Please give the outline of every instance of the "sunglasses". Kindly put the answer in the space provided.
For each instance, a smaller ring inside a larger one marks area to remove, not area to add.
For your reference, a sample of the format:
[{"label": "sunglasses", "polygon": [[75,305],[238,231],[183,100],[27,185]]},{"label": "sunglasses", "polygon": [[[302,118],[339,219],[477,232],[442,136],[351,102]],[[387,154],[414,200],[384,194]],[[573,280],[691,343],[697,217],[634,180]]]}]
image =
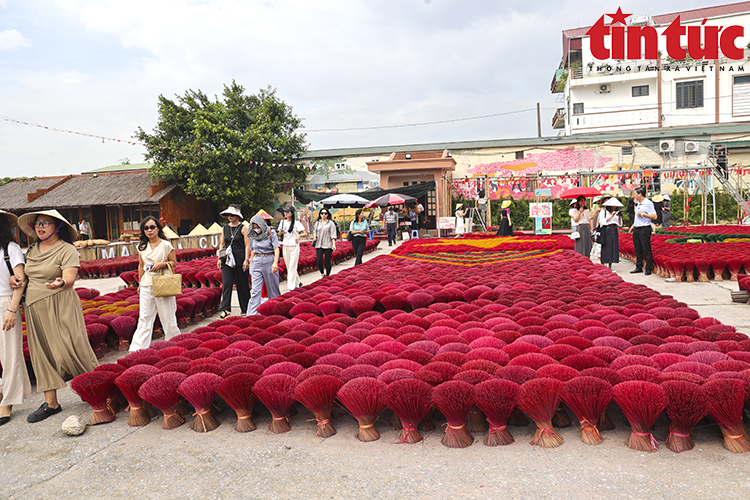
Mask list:
[{"label": "sunglasses", "polygon": [[321,215],[330,215],[330,213],[328,212],[320,212]]},{"label": "sunglasses", "polygon": [[35,227],[41,227],[46,228],[50,226],[50,225],[54,225],[54,222],[48,221],[38,221],[34,223]]},{"label": "sunglasses", "polygon": [[144,230],[148,231],[157,229],[157,226],[155,225],[150,225],[148,226],[144,226]]}]

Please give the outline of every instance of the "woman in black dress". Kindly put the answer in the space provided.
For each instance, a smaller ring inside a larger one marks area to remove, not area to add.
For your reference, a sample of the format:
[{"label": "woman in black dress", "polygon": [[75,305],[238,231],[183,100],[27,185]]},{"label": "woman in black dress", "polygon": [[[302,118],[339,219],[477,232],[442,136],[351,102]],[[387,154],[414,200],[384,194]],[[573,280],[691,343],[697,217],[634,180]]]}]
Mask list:
[{"label": "woman in black dress", "polygon": [[222,298],[219,310],[219,318],[223,319],[231,314],[231,296],[234,285],[236,285],[240,311],[243,316],[246,314],[250,295],[248,265],[246,261],[246,248],[249,243],[247,227],[240,222],[243,218],[239,206],[232,204],[220,214],[228,218],[229,223],[223,227],[219,248],[226,251],[225,257],[218,257],[217,266],[222,272]]},{"label": "woman in black dress", "polygon": [[501,205],[501,219],[498,231],[497,231],[496,235],[501,236],[509,236],[513,234],[512,222],[510,214],[510,207],[513,201],[509,200],[504,200]]},{"label": "woman in black dress", "polygon": [[602,232],[601,243],[601,263],[607,265],[611,268],[613,263],[619,263],[619,228],[622,224],[622,218],[620,214],[620,209],[623,205],[615,198],[611,198],[602,204],[603,208],[599,215],[598,222]]}]

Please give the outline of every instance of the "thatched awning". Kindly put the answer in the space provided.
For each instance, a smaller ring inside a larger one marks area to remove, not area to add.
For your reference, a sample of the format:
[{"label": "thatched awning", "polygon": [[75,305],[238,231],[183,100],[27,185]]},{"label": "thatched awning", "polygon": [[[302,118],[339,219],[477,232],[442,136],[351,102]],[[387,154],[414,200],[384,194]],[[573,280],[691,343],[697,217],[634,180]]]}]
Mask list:
[{"label": "thatched awning", "polygon": [[27,209],[29,205],[28,198],[28,193],[35,193],[39,190],[47,189],[64,179],[65,175],[58,177],[46,177],[29,181],[21,180],[16,180],[0,186],[0,209],[8,211],[23,211]]},{"label": "thatched awning", "polygon": [[58,207],[63,208],[86,206],[105,205],[115,206],[122,205],[147,204],[158,204],[160,200],[170,192],[175,186],[168,186],[151,195],[150,188],[152,184],[150,173],[129,173],[92,176],[75,176],[54,189],[28,204],[27,208],[31,209],[54,208]]}]

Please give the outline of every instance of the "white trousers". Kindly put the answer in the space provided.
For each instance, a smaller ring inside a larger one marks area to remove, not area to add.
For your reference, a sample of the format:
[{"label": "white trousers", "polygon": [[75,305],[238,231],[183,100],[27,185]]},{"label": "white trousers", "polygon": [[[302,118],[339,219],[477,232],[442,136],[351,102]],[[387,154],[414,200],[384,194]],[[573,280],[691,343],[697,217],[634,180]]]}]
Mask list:
[{"label": "white trousers", "polygon": [[[9,330],[0,332],[0,364],[2,364],[2,378],[0,378],[0,394],[2,398],[0,406],[18,405],[31,395],[31,387],[23,355],[23,339],[21,315],[19,311],[16,315],[16,322],[15,327]],[[11,296],[2,296],[0,300],[0,309],[3,315],[10,305]]]},{"label": "white trousers", "polygon": [[287,270],[287,291],[295,289],[302,284],[298,273],[298,266],[300,251],[300,245],[284,245],[282,249],[283,251],[283,257]]},{"label": "white trousers", "polygon": [[157,313],[165,333],[166,341],[180,334],[176,318],[177,305],[175,296],[165,297],[155,297],[153,291],[153,287],[145,286],[141,286],[140,289],[139,317],[138,324],[133,336],[130,347],[131,352],[150,347],[152,337],[153,327]]}]

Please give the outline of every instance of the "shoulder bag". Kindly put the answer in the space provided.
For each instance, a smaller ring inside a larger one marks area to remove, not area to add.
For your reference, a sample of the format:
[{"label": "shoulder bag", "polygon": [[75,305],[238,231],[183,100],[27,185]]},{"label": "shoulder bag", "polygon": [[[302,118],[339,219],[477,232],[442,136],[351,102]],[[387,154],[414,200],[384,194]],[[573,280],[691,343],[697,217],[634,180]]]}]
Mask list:
[{"label": "shoulder bag", "polygon": [[164,269],[159,271],[159,275],[153,277],[153,289],[155,297],[165,297],[181,295],[182,293],[182,278],[181,274],[175,274],[172,262],[168,263],[168,268],[171,274],[164,274]]},{"label": "shoulder bag", "polygon": [[[240,228],[239,231],[232,232],[230,227],[230,232],[232,236],[229,242],[225,244],[225,246],[217,251],[217,256],[221,259],[227,259],[227,252],[231,253],[231,246],[235,237],[237,232],[241,232],[241,223],[238,227]],[[234,265],[229,266],[234,268]]]}]

